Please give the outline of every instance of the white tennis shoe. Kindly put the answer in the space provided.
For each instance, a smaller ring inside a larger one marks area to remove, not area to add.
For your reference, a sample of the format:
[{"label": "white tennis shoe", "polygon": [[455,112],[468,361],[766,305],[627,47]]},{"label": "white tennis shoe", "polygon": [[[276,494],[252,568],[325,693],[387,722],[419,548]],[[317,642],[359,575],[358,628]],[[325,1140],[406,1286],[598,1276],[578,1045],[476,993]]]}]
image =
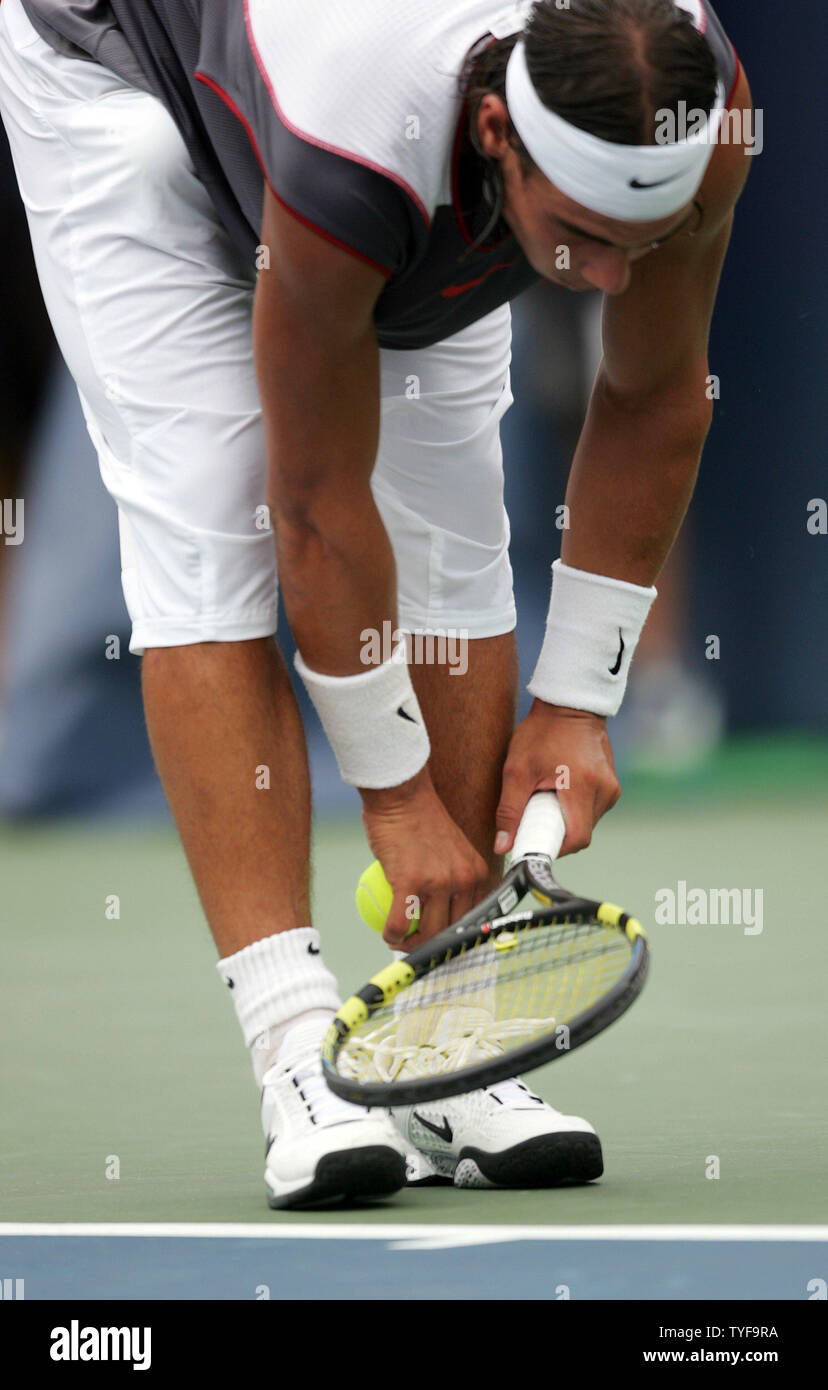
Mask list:
[{"label": "white tennis shoe", "polygon": [[265,1183],[270,1208],[336,1203],[356,1198],[367,1199],[389,1195],[406,1185],[405,1145],[387,1112],[354,1106],[338,1098],[327,1086],[321,1069],[320,1048],[327,1023],[310,1019],[290,1030],[284,1038],[276,1063],[263,1075],[262,1121],[266,1142]]},{"label": "white tennis shoe", "polygon": [[430,1185],[452,1182],[459,1188],[542,1188],[587,1182],[600,1177],[603,1171],[601,1144],[592,1126],[583,1118],[559,1113],[532,1092],[522,1080],[512,1079],[454,1098],[394,1109],[391,1113],[406,1144],[408,1185]]}]

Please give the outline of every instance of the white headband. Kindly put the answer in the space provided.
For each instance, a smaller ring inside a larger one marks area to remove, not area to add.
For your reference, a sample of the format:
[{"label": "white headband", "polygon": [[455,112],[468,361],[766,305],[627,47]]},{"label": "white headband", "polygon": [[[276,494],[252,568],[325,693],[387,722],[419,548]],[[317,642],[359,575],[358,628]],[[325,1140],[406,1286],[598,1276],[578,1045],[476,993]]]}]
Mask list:
[{"label": "white headband", "polygon": [[715,144],[725,107],[725,91],[721,82],[717,88],[716,102],[704,128],[689,135],[686,139],[663,145],[631,146],[605,141],[570,124],[542,103],[532,82],[526,61],[524,40],[520,38],[510,55],[506,72],[506,99],[510,117],[531,158],[551,182],[574,201],[601,215],[625,221],[648,222],[670,216],[691,201],[700,186]]}]

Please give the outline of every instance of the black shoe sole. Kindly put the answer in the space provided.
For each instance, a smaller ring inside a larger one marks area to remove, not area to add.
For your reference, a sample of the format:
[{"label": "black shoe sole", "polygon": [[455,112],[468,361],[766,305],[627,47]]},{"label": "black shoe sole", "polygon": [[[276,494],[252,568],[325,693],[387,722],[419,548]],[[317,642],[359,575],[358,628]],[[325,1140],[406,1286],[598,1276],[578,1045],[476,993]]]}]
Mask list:
[{"label": "black shoe sole", "polygon": [[501,1153],[493,1154],[470,1147],[463,1147],[459,1160],[472,1158],[483,1176],[498,1187],[521,1188],[544,1188],[591,1182],[603,1174],[602,1149],[597,1136],[580,1132],[536,1136]]},{"label": "black shoe sole", "polygon": [[352,1201],[386,1197],[403,1188],[406,1181],[406,1166],[404,1157],[393,1149],[378,1145],[326,1154],[319,1160],[312,1182],[305,1188],[276,1197],[268,1192],[268,1205],[272,1209],[326,1205],[341,1205]]}]

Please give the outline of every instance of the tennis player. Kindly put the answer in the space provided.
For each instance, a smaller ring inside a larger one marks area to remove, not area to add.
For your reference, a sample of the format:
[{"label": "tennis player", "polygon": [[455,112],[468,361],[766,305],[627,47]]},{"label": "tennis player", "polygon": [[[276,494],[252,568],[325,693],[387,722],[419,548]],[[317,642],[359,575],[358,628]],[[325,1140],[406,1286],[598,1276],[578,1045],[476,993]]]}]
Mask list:
[{"label": "tennis player", "polygon": [[[105,483],[117,503],[132,652],[142,655],[146,714],[152,745],[263,1093],[267,1196],[275,1207],[386,1193],[410,1181],[453,1180],[470,1185],[545,1186],[599,1175],[601,1146],[587,1120],[557,1113],[518,1081],[397,1116],[361,1111],[332,1096],[319,1073],[319,1039],[340,999],[309,913],[309,778],[301,719],[276,642],[277,568],[305,682],[346,780],[361,791],[367,837],[396,891],[385,940],[398,945],[407,929],[406,897],[422,902],[420,941],[464,913],[496,879],[530,793],[558,785],[568,829],[563,852],[579,851],[619,793],[605,721],[617,711],[657,577],[687,507],[711,415],[706,346],[719,276],[748,163],[727,112],[749,110],[748,82],[708,0],[540,0],[536,5],[430,0],[1,0],[0,95],[48,311],[78,389]],[[605,292],[604,353],[570,475],[562,559],[555,563],[547,627],[532,682],[533,708],[515,731],[515,624],[498,424],[510,404],[510,300],[541,277],[557,288]],[[383,661],[361,659],[387,623],[393,633],[468,632],[468,670],[408,662],[404,638]]]}]

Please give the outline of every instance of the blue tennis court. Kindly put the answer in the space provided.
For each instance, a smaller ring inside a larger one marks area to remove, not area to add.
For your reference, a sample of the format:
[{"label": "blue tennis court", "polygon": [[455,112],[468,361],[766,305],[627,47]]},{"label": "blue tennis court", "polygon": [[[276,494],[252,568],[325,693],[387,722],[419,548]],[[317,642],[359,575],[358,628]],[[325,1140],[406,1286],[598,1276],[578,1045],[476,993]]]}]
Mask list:
[{"label": "blue tennis court", "polygon": [[828,1272],[828,1227],[697,1226],[563,1227],[326,1224],[296,1222],[272,1227],[264,1224],[0,1225],[0,1272],[8,1292],[29,1300],[129,1299],[148,1300],[464,1300],[496,1294],[498,1300],[745,1300],[800,1301],[823,1296]]}]

